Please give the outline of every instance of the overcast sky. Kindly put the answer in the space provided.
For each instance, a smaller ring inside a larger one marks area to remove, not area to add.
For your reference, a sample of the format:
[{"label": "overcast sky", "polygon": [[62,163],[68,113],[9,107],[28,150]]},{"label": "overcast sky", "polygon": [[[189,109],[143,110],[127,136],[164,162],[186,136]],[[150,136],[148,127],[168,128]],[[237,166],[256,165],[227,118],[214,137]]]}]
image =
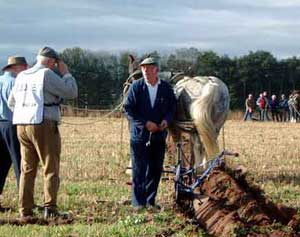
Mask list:
[{"label": "overcast sky", "polygon": [[33,58],[39,48],[45,45],[50,46],[60,51],[66,48],[78,46],[82,48],[93,50],[104,50],[115,53],[122,50],[133,50],[139,52],[154,50],[169,52],[177,48],[186,47],[195,47],[201,50],[212,50],[221,55],[238,56],[247,54],[249,51],[264,50],[270,51],[274,56],[282,58],[300,55],[300,0],[150,0],[50,0],[0,0],[0,60],[10,55],[18,54]]}]

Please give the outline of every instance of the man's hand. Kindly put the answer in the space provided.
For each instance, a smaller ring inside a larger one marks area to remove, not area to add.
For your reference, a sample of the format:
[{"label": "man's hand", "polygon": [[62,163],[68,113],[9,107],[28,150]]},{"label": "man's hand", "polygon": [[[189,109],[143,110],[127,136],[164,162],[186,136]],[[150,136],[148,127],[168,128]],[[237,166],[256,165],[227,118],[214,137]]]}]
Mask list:
[{"label": "man's hand", "polygon": [[162,121],[159,126],[159,129],[162,131],[167,128],[168,124],[166,120],[162,120]]},{"label": "man's hand", "polygon": [[149,121],[147,121],[145,125],[145,127],[146,127],[148,131],[153,132],[151,133],[158,131],[159,129],[159,128],[156,124],[156,123]]},{"label": "man's hand", "polygon": [[69,71],[67,65],[61,60],[59,60],[58,63],[58,67],[59,71],[61,74],[63,76],[68,73],[69,73]]}]

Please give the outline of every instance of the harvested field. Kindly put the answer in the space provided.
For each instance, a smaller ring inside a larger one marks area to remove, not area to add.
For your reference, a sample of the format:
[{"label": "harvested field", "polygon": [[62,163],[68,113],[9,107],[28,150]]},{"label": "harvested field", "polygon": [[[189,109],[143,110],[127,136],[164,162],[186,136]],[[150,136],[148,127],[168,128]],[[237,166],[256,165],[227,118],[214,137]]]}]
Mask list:
[{"label": "harvested field", "polygon": [[[60,126],[63,145],[61,167],[61,185],[58,202],[60,209],[71,213],[74,221],[65,223],[53,223],[46,227],[44,222],[40,223],[22,226],[4,224],[17,218],[17,194],[13,173],[11,171],[2,197],[4,206],[13,207],[10,212],[0,214],[0,236],[112,236],[209,236],[206,232],[196,225],[194,221],[178,211],[173,200],[174,190],[171,176],[166,176],[160,187],[158,200],[164,210],[160,212],[152,212],[144,211],[137,213],[130,207],[130,187],[125,183],[130,180],[124,173],[129,157],[127,124],[124,119],[123,145],[121,145],[121,119],[110,119],[100,120],[96,118],[64,118],[65,123]],[[241,164],[247,167],[249,175],[247,179],[262,188],[272,201],[279,202],[291,207],[300,209],[300,176],[299,172],[300,164],[299,140],[300,136],[300,124],[295,124],[228,121],[225,125],[225,141],[227,149],[240,153],[240,158],[229,158],[228,162],[231,167]],[[42,177],[40,172],[36,184],[35,200],[37,204],[42,204]],[[172,163],[173,156],[168,156],[166,160],[166,164]],[[240,229],[240,236],[244,236],[244,229]],[[66,123],[84,124],[74,126]],[[224,143],[220,135],[220,144]],[[36,211],[37,217],[42,215]]]}]

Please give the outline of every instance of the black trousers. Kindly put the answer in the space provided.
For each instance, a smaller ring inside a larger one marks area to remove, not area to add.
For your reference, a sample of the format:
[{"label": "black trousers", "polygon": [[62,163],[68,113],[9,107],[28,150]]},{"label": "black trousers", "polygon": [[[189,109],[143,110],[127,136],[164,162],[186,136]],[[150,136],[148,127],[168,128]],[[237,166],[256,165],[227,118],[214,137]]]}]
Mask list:
[{"label": "black trousers", "polygon": [[146,146],[145,142],[137,142],[131,140],[130,142],[132,165],[132,205],[135,206],[155,205],[155,200],[159,183],[160,181],[163,165],[165,149],[165,141],[151,141],[151,145]]},{"label": "black trousers", "polygon": [[17,185],[19,188],[20,170],[20,163],[21,159],[20,150],[20,145],[17,136],[16,126],[14,125],[9,121],[0,121],[0,194],[2,194],[5,183],[11,164],[13,164],[13,166],[16,178]]}]

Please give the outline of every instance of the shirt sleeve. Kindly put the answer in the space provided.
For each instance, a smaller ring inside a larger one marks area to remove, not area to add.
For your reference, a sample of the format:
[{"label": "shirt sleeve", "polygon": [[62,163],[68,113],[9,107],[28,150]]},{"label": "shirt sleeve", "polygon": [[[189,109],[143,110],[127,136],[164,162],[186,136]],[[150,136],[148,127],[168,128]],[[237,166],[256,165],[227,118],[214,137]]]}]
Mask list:
[{"label": "shirt sleeve", "polygon": [[50,93],[56,96],[66,99],[73,99],[77,97],[78,95],[78,90],[76,81],[74,77],[69,73],[66,74],[62,77],[59,76],[51,70],[47,70],[45,73],[44,84],[44,88]]},{"label": "shirt sleeve", "polygon": [[259,97],[256,101],[256,105],[259,106],[260,102],[260,98]]},{"label": "shirt sleeve", "polygon": [[12,87],[12,91],[11,89],[9,96],[8,97],[8,106],[11,111],[13,111],[15,106],[15,101],[14,92],[15,88],[14,90],[15,87]]},{"label": "shirt sleeve", "polygon": [[7,100],[11,92],[14,85],[14,81],[13,80],[9,83],[8,84],[6,90],[6,98]]}]

